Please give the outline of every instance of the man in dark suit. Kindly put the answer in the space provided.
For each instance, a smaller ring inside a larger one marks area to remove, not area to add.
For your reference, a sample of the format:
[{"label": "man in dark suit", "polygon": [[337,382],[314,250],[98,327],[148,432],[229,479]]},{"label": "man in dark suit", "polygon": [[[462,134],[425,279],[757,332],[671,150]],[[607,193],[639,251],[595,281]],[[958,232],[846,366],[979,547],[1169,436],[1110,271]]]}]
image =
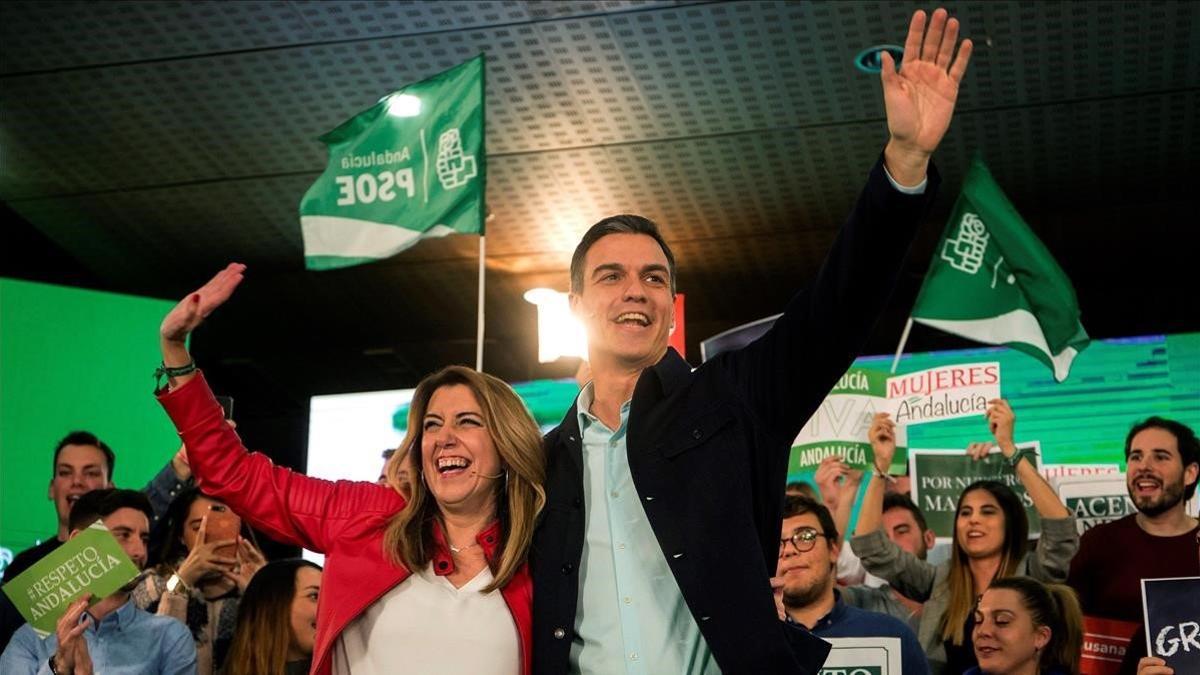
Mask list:
[{"label": "man in dark suit", "polygon": [[778,619],[769,580],[775,569],[789,446],[799,430],[863,346],[899,272],[902,259],[939,180],[928,159],[947,130],[972,46],[964,40],[956,58],[958,23],[939,8],[927,23],[924,11],[913,15],[900,72],[885,54],[882,80],[890,138],[856,205],[811,288],[796,295],[768,333],[744,349],[722,354],[694,370],[666,344],[674,319],[675,259],[653,223],[638,216],[614,216],[594,225],[580,242],[571,263],[571,306],[587,328],[592,378],[558,428],[547,434],[547,505],[531,551],[534,579],[534,673],[546,675],[573,672],[605,674],[816,673],[829,650],[826,643]]}]

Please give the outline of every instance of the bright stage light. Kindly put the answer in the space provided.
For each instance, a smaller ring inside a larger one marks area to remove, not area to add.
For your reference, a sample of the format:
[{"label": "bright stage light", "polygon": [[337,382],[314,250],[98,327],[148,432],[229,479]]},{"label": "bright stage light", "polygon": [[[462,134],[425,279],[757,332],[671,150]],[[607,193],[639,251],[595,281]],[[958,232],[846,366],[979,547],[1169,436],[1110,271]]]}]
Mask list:
[{"label": "bright stage light", "polygon": [[570,313],[568,294],[547,288],[534,288],[524,293],[524,299],[537,307],[538,315],[538,360],[542,363],[548,363],[563,357],[587,358],[587,345],[585,329],[580,321]]}]

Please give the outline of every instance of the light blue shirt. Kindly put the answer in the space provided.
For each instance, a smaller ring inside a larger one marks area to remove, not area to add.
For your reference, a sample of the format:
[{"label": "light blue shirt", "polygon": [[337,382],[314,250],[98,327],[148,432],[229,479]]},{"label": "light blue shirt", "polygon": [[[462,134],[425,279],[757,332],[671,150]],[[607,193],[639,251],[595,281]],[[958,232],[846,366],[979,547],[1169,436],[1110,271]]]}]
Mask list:
[{"label": "light blue shirt", "polygon": [[577,401],[578,420],[582,441],[585,518],[585,538],[580,569],[580,593],[570,654],[571,672],[601,675],[710,675],[721,673],[682,595],[638,497],[629,468],[626,443],[630,401],[621,407],[619,427],[614,431],[589,412],[595,392],[590,382],[581,392]]},{"label": "light blue shirt", "polygon": [[[196,671],[196,653],[194,641],[188,627],[174,618],[154,615],[137,608],[131,600],[103,618],[98,625],[93,621],[83,633],[95,673],[106,675],[194,675]],[[52,633],[44,639],[40,638],[28,623],[17,630],[0,659],[0,673],[7,675],[50,675],[49,660],[57,648],[57,636]]]},{"label": "light blue shirt", "polygon": [[[570,672],[600,675],[711,675],[721,673],[682,595],[636,493],[628,462],[627,435],[630,401],[622,404],[618,429],[610,429],[589,411],[595,396],[592,382],[584,387],[577,400],[577,419],[582,438],[585,538],[580,569],[580,591],[570,655]],[[906,194],[924,193],[927,179],[912,187],[898,184],[884,168],[886,176],[895,189]]]}]

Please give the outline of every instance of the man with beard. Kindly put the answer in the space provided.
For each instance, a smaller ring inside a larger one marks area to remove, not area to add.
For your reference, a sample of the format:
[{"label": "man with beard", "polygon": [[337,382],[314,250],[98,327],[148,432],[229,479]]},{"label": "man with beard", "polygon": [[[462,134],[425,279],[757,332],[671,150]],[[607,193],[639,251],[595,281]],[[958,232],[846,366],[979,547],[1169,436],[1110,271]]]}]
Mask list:
[{"label": "man with beard", "polygon": [[[6,675],[32,675],[118,672],[129,675],[170,675],[195,673],[196,653],[193,639],[187,627],[173,618],[157,616],[136,608],[130,597],[136,580],[89,607],[90,594],[72,603],[57,624],[55,633],[42,640],[28,623],[17,631],[0,659],[0,671]],[[146,566],[146,544],[153,512],[145,495],[136,491],[110,488],[91,491],[80,497],[70,509],[68,538],[72,538],[100,519],[140,570]]]},{"label": "man with beard", "polygon": [[1071,564],[1068,583],[1077,592],[1085,615],[1140,623],[1142,610],[1140,580],[1146,578],[1200,576],[1200,561],[1197,551],[1200,523],[1185,512],[1185,502],[1195,494],[1200,466],[1200,444],[1194,431],[1182,423],[1157,417],[1152,417],[1132,427],[1125,442],[1128,493],[1138,513],[1091,528],[1082,536],[1079,549]]},{"label": "man with beard", "polygon": [[[785,500],[778,560],[777,577],[772,580],[781,619],[804,627],[819,638],[899,638],[901,643],[902,674],[929,674],[929,666],[914,632],[902,621],[886,614],[864,610],[845,603],[836,583],[836,565],[841,544],[833,519],[825,506],[804,496],[789,496]],[[889,593],[883,589],[872,589],[883,594]]]}]

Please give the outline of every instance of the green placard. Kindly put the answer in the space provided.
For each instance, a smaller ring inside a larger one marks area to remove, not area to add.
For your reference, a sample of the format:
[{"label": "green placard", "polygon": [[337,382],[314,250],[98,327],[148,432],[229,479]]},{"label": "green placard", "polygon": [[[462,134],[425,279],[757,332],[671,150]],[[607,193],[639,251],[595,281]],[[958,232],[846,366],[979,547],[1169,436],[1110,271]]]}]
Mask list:
[{"label": "green placard", "polygon": [[1063,477],[1055,481],[1056,489],[1060,498],[1069,511],[1076,517],[1076,523],[1080,535],[1092,527],[1136,513],[1136,508],[1129,496],[1124,473],[1113,473],[1100,475]]},{"label": "green placard", "polygon": [[[887,373],[852,366],[839,380],[794,440],[789,462],[789,474],[815,471],[822,460],[831,455],[841,456],[852,468],[865,469],[873,467],[874,457],[867,435],[874,413],[885,410]],[[906,462],[906,448],[898,446],[891,466],[901,473]],[[903,447],[905,440],[903,429],[897,428],[897,444]]]},{"label": "green placard", "polygon": [[[974,460],[963,450],[913,450],[909,452],[910,474],[912,481],[912,497],[924,513],[928,525],[940,540],[948,540],[953,535],[957,501],[966,487],[979,480],[992,480],[1000,482],[1011,488],[1024,504],[1029,522],[1029,536],[1034,537],[1040,536],[1040,519],[1025,488],[997,448],[983,460]],[[1032,450],[1037,455],[1028,455],[1026,459],[1040,466],[1040,442],[1026,442],[1018,444],[1018,448]]]},{"label": "green placard", "polygon": [[91,593],[94,603],[118,590],[138,575],[139,570],[104,525],[97,521],[2,587],[20,613],[35,630],[44,633],[53,632],[57,622],[70,604],[85,593]]}]

